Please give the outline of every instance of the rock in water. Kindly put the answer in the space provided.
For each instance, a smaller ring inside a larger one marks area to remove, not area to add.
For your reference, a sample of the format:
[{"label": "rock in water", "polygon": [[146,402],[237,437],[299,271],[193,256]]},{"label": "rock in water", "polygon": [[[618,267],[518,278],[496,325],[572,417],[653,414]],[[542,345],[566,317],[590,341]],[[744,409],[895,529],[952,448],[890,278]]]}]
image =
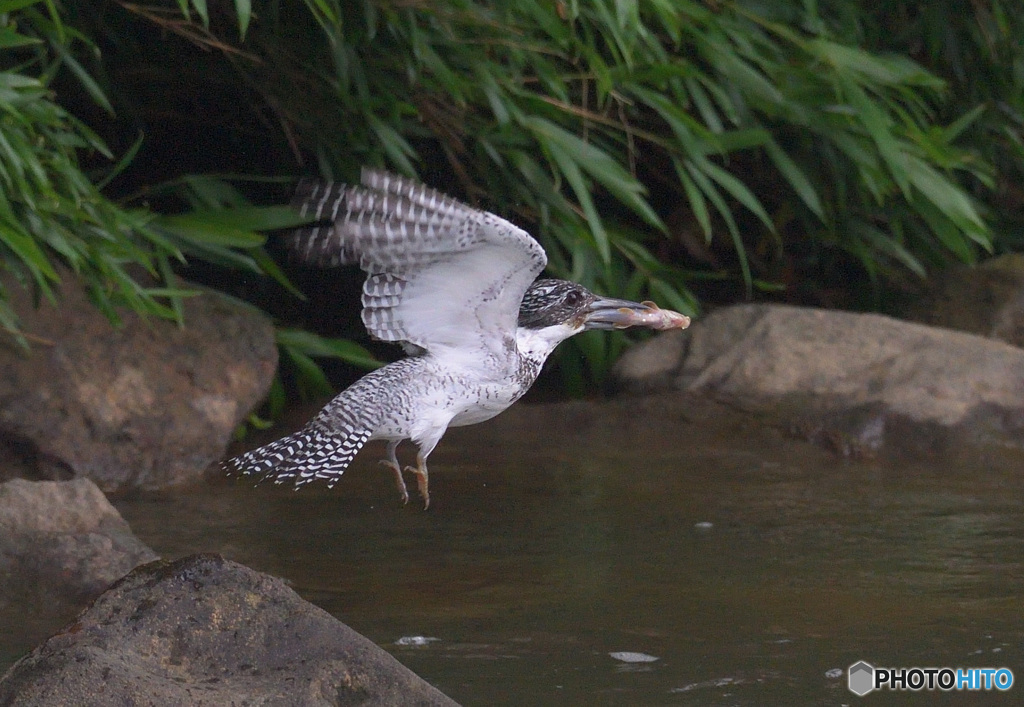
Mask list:
[{"label": "rock in water", "polygon": [[112,583],[140,564],[157,559],[157,555],[133,535],[128,525],[93,482],[83,479],[60,482],[38,482],[16,479],[0,485],[0,588],[9,580],[14,589],[34,594],[41,593],[51,602],[59,598],[83,604],[94,599]]},{"label": "rock in water", "polygon": [[1010,253],[987,260],[976,266],[961,265],[948,268],[928,281],[922,298],[908,305],[903,313],[909,319],[931,325],[963,331],[1001,340],[1018,347],[1024,347],[1024,253]]},{"label": "rock in water", "polygon": [[262,398],[272,382],[277,360],[273,326],[259,311],[208,293],[185,300],[185,327],[153,318],[145,320],[130,312],[121,312],[122,326],[114,327],[90,302],[72,274],[65,272],[58,305],[45,301],[34,309],[29,294],[10,277],[0,279],[33,344],[30,355],[16,347],[10,337],[0,334],[0,459],[21,460],[21,469],[12,473],[34,479],[91,478],[106,492],[132,488],[161,488],[194,479],[223,454],[235,428]]},{"label": "rock in water", "polygon": [[87,479],[58,482],[34,482],[17,479],[0,485],[0,625],[10,631],[1,656],[5,660],[26,650],[72,618],[116,580],[140,564],[155,560],[157,555],[134,536],[126,523],[97,487]]},{"label": "rock in water", "polygon": [[969,441],[1024,448],[1024,350],[1004,343],[964,333],[897,320],[886,316],[773,305],[751,304],[721,308],[694,324],[688,331],[662,335],[625,353],[613,371],[619,388],[634,392],[679,391],[741,401],[745,407],[774,416],[788,409],[808,412],[814,419],[834,416],[840,422],[848,418],[855,436],[870,447],[897,446],[903,451],[942,451],[944,445]]},{"label": "rock in water", "polygon": [[44,705],[50,707],[104,705],[219,706],[235,704],[315,707],[321,705],[456,705],[377,646],[296,594],[281,581],[215,555],[195,555],[172,563],[158,562],[140,567],[106,592],[74,622],[17,663],[0,682],[0,704],[13,706]]}]

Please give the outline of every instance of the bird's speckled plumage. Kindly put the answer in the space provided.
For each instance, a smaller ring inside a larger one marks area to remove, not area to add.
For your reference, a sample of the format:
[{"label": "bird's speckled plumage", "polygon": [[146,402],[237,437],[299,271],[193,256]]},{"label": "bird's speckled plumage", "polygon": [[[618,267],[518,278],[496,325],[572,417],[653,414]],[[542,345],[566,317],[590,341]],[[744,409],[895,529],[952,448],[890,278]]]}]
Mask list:
[{"label": "bird's speckled plumage", "polygon": [[480,349],[500,345],[501,337],[493,334],[513,332],[524,292],[545,267],[547,260],[543,249],[529,234],[495,215],[472,208],[423,185],[382,171],[365,169],[359,186],[310,183],[301,187],[295,202],[301,213],[330,222],[297,231],[292,239],[293,251],[305,262],[331,265],[358,264],[368,275],[362,291],[362,321],[373,336],[385,341],[407,342],[427,351],[443,347]]},{"label": "bird's speckled plumage", "polygon": [[[289,245],[303,262],[327,266],[356,264],[368,274],[362,292],[362,319],[371,336],[401,344],[413,355],[369,373],[333,399],[302,431],[224,462],[227,469],[299,485],[321,478],[332,487],[367,440],[389,440],[387,464],[395,472],[403,498],[408,499],[395,453],[399,441],[410,439],[418,445],[417,465],[406,469],[418,474],[420,491],[428,502],[426,459],[449,426],[469,425],[492,418],[520,398],[533,383],[547,357],[559,342],[587,327],[591,316],[594,328],[621,328],[622,306],[650,307],[616,300],[600,300],[582,286],[559,280],[535,280],[547,264],[545,252],[529,234],[500,217],[470,207],[418,183],[382,171],[364,169],[360,185],[308,183],[299,187],[294,205],[319,223],[294,232]],[[591,314],[595,303],[608,305],[603,318]]]}]

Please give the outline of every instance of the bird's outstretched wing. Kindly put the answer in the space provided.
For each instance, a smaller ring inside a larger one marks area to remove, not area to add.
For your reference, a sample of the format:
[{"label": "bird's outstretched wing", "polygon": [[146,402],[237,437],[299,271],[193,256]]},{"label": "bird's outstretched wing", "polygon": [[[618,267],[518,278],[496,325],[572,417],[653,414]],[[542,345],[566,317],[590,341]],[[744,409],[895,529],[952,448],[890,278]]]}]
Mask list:
[{"label": "bird's outstretched wing", "polygon": [[546,256],[540,245],[527,233],[496,215],[472,208],[419,183],[383,171],[363,169],[360,186],[328,183],[303,183],[296,196],[295,206],[322,223],[296,231],[291,244],[301,261],[330,266],[357,262],[368,276],[363,289],[363,322],[372,335],[385,341],[407,342],[431,351],[446,347],[478,356],[508,345],[516,329],[519,307],[525,291],[546,265]]}]

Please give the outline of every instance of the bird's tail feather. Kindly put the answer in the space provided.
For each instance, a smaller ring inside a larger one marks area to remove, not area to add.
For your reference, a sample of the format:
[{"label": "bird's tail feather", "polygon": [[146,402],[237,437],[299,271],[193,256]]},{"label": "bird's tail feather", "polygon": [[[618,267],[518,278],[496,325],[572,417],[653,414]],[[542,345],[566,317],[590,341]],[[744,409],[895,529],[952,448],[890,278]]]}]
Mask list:
[{"label": "bird's tail feather", "polygon": [[278,484],[290,482],[299,487],[315,479],[326,480],[328,487],[333,487],[370,435],[369,430],[353,431],[346,435],[332,431],[318,420],[314,420],[296,433],[222,462],[222,468],[230,474],[239,474],[257,476],[259,481],[272,480]]}]

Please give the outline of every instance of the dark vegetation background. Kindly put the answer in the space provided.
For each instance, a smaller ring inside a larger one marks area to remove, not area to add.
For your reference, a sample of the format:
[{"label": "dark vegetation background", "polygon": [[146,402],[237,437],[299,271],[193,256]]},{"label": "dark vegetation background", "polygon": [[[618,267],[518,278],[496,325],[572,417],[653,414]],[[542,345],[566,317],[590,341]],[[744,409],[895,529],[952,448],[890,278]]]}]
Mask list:
[{"label": "dark vegetation background", "polygon": [[[394,351],[369,342],[358,320],[359,272],[314,271],[291,266],[272,235],[298,222],[284,204],[302,174],[353,180],[364,163],[399,171],[509,218],[537,235],[550,255],[550,274],[571,278],[605,294],[648,300],[695,315],[704,306],[754,298],[850,309],[883,309],[945,266],[1023,247],[1021,174],[1024,163],[1024,13],[1018,2],[936,0],[932,2],[605,0],[422,1],[418,0],[0,0],[0,264],[7,286],[26,286],[47,298],[70,268],[88,283],[93,300],[116,321],[118,306],[179,321],[193,281],[254,303],[276,318],[287,389],[314,396],[337,384]],[[560,350],[553,367],[569,392],[601,379],[626,338],[582,335]],[[32,344],[0,290],[0,326],[24,345]],[[276,385],[271,407],[284,405],[286,387]]]}]

